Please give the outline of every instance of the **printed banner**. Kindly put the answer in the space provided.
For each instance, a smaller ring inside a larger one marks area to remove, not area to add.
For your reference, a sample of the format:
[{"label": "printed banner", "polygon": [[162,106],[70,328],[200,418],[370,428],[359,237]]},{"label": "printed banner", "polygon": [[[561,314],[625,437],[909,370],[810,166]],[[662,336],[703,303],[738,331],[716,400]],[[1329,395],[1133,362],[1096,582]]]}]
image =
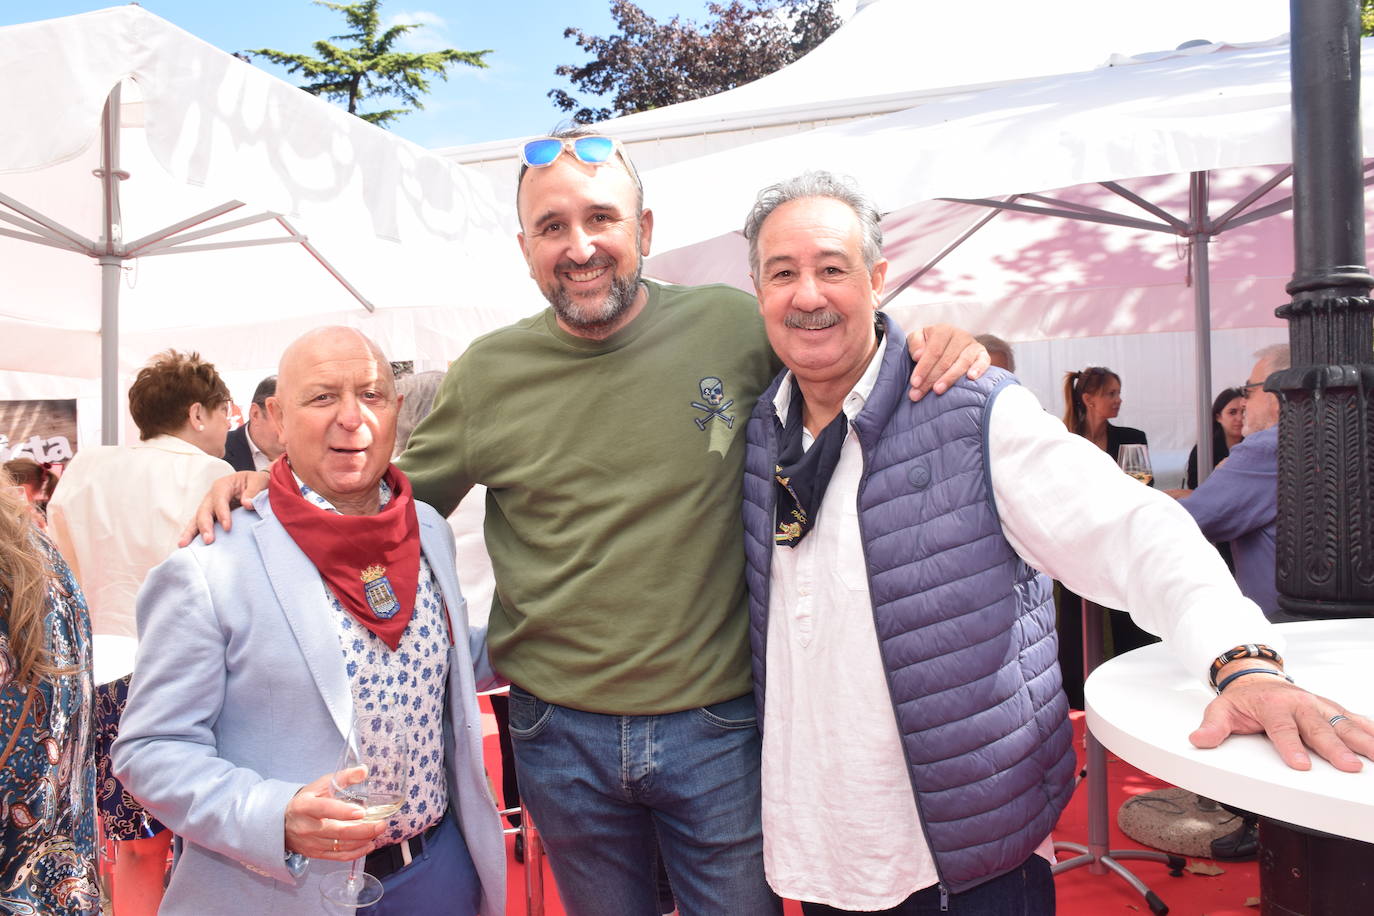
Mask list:
[{"label": "printed banner", "polygon": [[77,416],[75,399],[54,399],[50,400],[0,400],[0,462],[21,458],[30,458],[40,463],[69,461],[77,449]]}]

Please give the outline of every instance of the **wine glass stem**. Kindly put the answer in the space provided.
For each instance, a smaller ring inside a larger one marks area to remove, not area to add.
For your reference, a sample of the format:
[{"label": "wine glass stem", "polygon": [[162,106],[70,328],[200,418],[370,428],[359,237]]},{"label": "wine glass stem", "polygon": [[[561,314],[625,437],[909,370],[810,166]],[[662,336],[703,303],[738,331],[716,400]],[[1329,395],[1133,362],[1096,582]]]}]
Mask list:
[{"label": "wine glass stem", "polygon": [[347,886],[351,894],[356,894],[360,888],[360,882],[357,875],[358,863],[359,859],[355,859],[351,864],[347,881]]}]

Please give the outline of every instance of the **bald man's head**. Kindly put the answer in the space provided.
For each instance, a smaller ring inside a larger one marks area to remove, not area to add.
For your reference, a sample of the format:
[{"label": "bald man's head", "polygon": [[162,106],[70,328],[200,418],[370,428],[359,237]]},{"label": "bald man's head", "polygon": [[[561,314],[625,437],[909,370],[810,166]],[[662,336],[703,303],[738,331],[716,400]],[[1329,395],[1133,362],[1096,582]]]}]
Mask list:
[{"label": "bald man's head", "polygon": [[283,441],[293,470],[302,480],[344,514],[374,514],[378,507],[378,483],[389,465],[400,402],[389,363],[377,344],[353,327],[326,327],[309,331],[286,348],[280,361],[276,395],[267,401],[268,412]]}]

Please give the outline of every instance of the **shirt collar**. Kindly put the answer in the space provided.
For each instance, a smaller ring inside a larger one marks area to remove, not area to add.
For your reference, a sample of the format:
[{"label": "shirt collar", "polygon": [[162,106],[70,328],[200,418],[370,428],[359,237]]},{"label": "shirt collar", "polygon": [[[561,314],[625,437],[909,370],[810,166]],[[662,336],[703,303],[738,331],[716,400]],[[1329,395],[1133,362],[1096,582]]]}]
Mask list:
[{"label": "shirt collar", "polygon": [[132,447],[139,448],[152,448],[182,454],[207,455],[203,450],[189,442],[171,434],[162,434],[146,440],[139,441]]},{"label": "shirt collar", "polygon": [[[293,477],[304,499],[313,505],[322,510],[339,514],[337,509],[324,497],[304,483],[296,473],[292,471]],[[388,504],[392,496],[392,490],[383,478],[379,483],[379,509]]]}]

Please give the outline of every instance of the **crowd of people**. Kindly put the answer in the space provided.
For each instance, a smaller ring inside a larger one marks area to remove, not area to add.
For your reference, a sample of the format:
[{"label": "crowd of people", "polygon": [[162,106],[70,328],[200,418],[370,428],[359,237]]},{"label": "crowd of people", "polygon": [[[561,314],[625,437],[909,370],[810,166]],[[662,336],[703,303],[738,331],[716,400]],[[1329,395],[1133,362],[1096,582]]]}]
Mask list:
[{"label": "crowd of people", "polygon": [[[49,501],[50,543],[13,494],[4,495],[0,712],[12,725],[5,780],[11,803],[4,825],[6,893],[47,914],[95,911],[94,806],[115,846],[114,914],[319,911],[323,885],[359,868],[382,884],[375,913],[503,914],[507,852],[483,764],[477,690],[509,684],[508,735],[521,804],[539,828],[566,912],[580,916],[663,913],[662,869],[680,914],[779,914],[785,896],[808,913],[1054,912],[1051,831],[1074,789],[1074,760],[1052,580],[1157,638],[1217,693],[1191,740],[1209,748],[1234,733],[1267,732],[1289,766],[1307,767],[1309,748],[1349,772],[1374,753],[1374,725],[1283,676],[1283,646],[1237,559],[1238,585],[1205,538],[1226,468],[1252,469],[1262,458],[1249,419],[1280,356],[1265,353],[1245,389],[1246,437],[1209,479],[1178,501],[1119,472],[1113,450],[1145,434],[1109,423],[1120,407],[1120,378],[1100,367],[1069,374],[1062,425],[1014,378],[1011,348],[945,326],[905,331],[879,309],[887,274],[878,211],[849,181],[813,171],[762,190],[745,223],[754,296],[728,286],[680,287],[642,277],[654,227],[635,168],[619,142],[578,128],[525,143],[517,190],[520,248],[549,309],[477,340],[441,376],[398,383],[380,346],[353,328],[317,328],[284,347],[277,374],[257,387],[244,427],[228,434],[228,392],[214,368],[193,354],[162,353],[140,372],[128,396],[140,443],[80,451]],[[485,535],[497,586],[486,628],[470,626],[447,517],[473,486],[486,487]],[[369,715],[391,716],[407,750],[406,793],[393,804],[367,804],[367,770],[340,766],[347,737]],[[91,636],[137,640],[132,672],[110,684],[91,684]],[[163,892],[170,836],[177,854]]]}]

